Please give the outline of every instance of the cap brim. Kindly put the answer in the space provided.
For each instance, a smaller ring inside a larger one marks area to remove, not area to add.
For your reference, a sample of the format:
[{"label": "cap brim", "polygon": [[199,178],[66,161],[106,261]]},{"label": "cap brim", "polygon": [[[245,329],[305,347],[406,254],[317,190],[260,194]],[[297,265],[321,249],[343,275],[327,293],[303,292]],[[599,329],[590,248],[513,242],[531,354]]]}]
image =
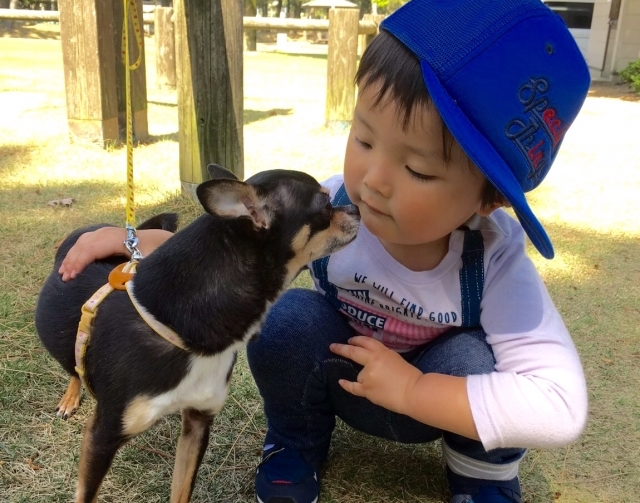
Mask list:
[{"label": "cap brim", "polygon": [[421,67],[425,84],[436,107],[448,129],[472,161],[486,177],[507,200],[511,205],[520,222],[536,249],[547,259],[553,258],[554,252],[552,244],[546,232],[531,210],[520,185],[514,174],[494,148],[478,130],[462,111],[444,88],[428,63],[421,61]]}]

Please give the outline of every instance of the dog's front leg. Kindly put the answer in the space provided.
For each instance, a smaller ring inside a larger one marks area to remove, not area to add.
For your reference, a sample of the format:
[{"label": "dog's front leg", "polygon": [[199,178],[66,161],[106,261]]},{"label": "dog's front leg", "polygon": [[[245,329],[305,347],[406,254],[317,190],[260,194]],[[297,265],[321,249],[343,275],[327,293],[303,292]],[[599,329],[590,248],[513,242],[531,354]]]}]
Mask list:
[{"label": "dog's front leg", "polygon": [[117,423],[111,424],[100,414],[97,406],[93,416],[86,422],[81,452],[78,481],[76,495],[76,503],[94,503],[97,499],[97,493],[117,451],[124,441]]},{"label": "dog's front leg", "polygon": [[192,409],[183,409],[182,414],[182,431],[178,443],[176,455],[171,490],[171,503],[188,503],[192,494],[197,472],[208,444],[210,428],[214,415]]}]

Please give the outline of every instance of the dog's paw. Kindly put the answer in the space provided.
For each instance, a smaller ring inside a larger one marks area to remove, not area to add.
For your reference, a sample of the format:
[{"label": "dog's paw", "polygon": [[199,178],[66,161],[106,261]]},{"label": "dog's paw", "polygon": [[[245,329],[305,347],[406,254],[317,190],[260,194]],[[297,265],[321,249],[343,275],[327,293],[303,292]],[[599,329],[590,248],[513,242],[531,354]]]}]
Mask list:
[{"label": "dog's paw", "polygon": [[55,411],[56,412],[56,416],[64,420],[66,420],[74,414],[77,410],[79,406],[79,401],[78,404],[68,406],[68,404],[58,405]]},{"label": "dog's paw", "polygon": [[56,416],[65,420],[72,416],[77,410],[80,404],[81,390],[81,383],[80,379],[76,377],[72,377],[65,393],[58,404],[55,410]]}]

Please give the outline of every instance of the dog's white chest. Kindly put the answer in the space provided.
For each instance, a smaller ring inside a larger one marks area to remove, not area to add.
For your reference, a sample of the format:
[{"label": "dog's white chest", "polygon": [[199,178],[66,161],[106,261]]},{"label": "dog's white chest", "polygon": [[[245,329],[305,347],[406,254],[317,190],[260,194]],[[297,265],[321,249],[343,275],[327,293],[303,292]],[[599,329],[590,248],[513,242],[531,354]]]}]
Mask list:
[{"label": "dog's white chest", "polygon": [[231,347],[221,353],[211,356],[199,356],[195,355],[191,357],[189,370],[178,386],[167,392],[153,397],[145,396],[138,396],[128,405],[123,417],[124,431],[126,435],[134,435],[144,431],[165,415],[187,408],[191,408],[214,415],[218,413],[222,407],[227,396],[229,385],[228,378],[234,362],[237,348]]}]

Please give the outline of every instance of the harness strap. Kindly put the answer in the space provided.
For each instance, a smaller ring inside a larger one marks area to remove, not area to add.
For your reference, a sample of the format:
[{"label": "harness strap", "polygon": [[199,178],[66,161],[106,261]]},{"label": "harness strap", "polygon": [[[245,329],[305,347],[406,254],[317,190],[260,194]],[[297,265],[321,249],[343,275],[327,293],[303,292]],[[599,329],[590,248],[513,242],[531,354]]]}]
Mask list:
[{"label": "harness strap", "polygon": [[179,335],[153,317],[144,307],[139,304],[133,295],[133,284],[132,279],[137,267],[138,261],[131,261],[115,268],[109,276],[109,282],[98,289],[82,307],[80,320],[76,337],[75,348],[75,370],[90,394],[95,397],[94,393],[89,384],[86,375],[85,357],[89,345],[98,308],[104,299],[115,290],[126,290],[134,306],[141,317],[156,333],[175,346],[183,350],[188,351]]},{"label": "harness strap", "polygon": [[187,352],[188,350],[181,338],[176,332],[159,321],[140,304],[135,297],[133,291],[133,281],[128,281],[125,286],[130,299],[133,305],[142,319],[147,323],[147,325],[163,338],[175,346]]},{"label": "harness strap", "polygon": [[95,317],[97,313],[97,309],[100,304],[114,289],[107,283],[94,293],[92,297],[81,307],[81,317],[76,337],[75,348],[75,360],[76,364],[75,369],[87,390],[95,397],[94,393],[88,382],[85,370],[85,357],[93,329]]}]

